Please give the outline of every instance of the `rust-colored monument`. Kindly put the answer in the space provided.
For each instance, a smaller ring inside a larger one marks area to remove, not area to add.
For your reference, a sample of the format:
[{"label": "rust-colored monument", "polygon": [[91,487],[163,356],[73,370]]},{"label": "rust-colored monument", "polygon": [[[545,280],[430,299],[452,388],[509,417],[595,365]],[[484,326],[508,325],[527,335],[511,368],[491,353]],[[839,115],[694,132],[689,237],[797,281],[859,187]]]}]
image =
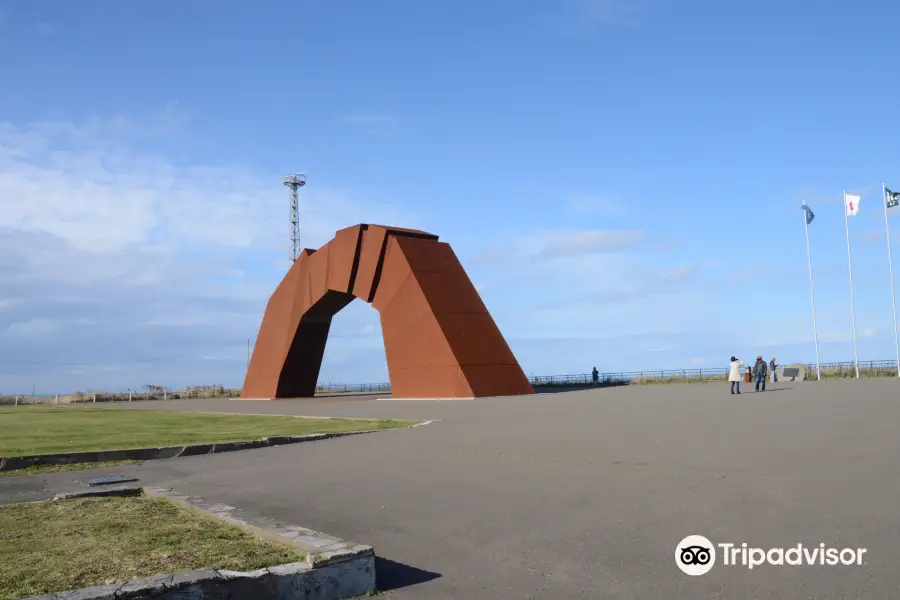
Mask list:
[{"label": "rust-colored monument", "polygon": [[240,396],[259,399],[313,397],[333,316],[356,297],[372,304],[379,311],[393,396],[397,398],[465,398],[533,393],[532,387],[451,247],[432,234],[416,230],[361,224],[338,231],[334,239],[317,250],[304,250],[270,298]]}]

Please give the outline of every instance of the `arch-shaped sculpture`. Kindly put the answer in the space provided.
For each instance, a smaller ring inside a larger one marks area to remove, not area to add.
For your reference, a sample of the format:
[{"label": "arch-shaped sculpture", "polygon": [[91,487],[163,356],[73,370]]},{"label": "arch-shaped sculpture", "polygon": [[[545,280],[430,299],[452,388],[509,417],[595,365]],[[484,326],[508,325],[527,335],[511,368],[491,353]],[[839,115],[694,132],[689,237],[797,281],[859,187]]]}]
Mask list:
[{"label": "arch-shaped sculpture", "polygon": [[363,224],[337,231],[334,239],[317,250],[304,249],[268,302],[241,394],[242,398],[272,398],[313,397],[332,317],[356,297],[370,303],[379,311],[393,396],[400,398],[466,398],[534,393],[531,385],[449,244],[438,241],[438,236],[421,231]]}]

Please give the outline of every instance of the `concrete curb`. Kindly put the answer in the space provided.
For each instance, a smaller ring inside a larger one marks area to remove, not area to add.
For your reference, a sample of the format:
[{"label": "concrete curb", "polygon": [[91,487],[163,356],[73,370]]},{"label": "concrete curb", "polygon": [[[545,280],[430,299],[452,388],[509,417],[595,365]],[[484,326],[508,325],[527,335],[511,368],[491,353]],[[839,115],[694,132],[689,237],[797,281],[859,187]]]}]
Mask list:
[{"label": "concrete curb", "polygon": [[247,572],[207,569],[163,575],[122,583],[29,597],[23,600],[143,600],[151,598],[167,600],[339,600],[371,594],[376,591],[375,554],[371,546],[359,545],[298,526],[279,523],[270,519],[250,517],[235,507],[208,501],[200,497],[182,494],[169,488],[121,486],[104,490],[89,490],[57,495],[54,500],[117,495],[138,495],[163,496],[191,509],[207,513],[270,539],[298,546],[306,553],[307,561],[280,565]]},{"label": "concrete curb", "polygon": [[316,434],[301,436],[274,436],[258,440],[164,447],[64,453],[23,456],[0,457],[0,471],[20,470],[32,466],[134,460],[140,461],[203,455],[276,446],[388,431],[393,429],[379,429],[349,432]]},{"label": "concrete curb", "polygon": [[185,507],[207,513],[269,539],[298,546],[307,554],[307,562],[310,567],[321,566],[362,556],[374,556],[374,549],[370,546],[357,544],[296,525],[281,523],[269,518],[255,516],[233,506],[207,500],[201,497],[181,493],[170,488],[144,487],[144,492],[151,496],[163,496]]},{"label": "concrete curb", "polygon": [[346,562],[312,568],[303,563],[291,563],[249,572],[243,572],[209,569],[159,576],[123,583],[30,597],[23,600],[143,600],[151,598],[162,600],[336,600],[361,596],[374,591],[374,560],[370,559],[369,564]]}]

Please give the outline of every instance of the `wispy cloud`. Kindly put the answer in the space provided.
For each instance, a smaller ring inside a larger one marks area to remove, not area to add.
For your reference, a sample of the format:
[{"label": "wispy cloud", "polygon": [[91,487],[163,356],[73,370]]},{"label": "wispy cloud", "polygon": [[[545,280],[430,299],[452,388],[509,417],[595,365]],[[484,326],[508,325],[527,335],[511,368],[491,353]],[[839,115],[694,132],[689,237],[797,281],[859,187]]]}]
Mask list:
[{"label": "wispy cloud", "polygon": [[590,231],[565,231],[557,232],[547,235],[542,247],[535,256],[553,258],[611,253],[635,244],[643,240],[645,236],[644,230],[592,230]]},{"label": "wispy cloud", "polygon": [[606,217],[622,217],[625,213],[624,207],[621,202],[610,196],[599,194],[573,194],[568,199],[566,204],[569,212],[578,215],[596,215]]},{"label": "wispy cloud", "polygon": [[539,231],[522,236],[512,244],[487,249],[473,256],[473,262],[478,265],[494,264],[507,262],[562,259],[583,256],[610,254],[638,244],[645,239],[645,231],[638,229],[606,230],[597,229],[589,230],[576,230],[561,229]]},{"label": "wispy cloud", "polygon": [[37,25],[37,30],[38,34],[44,37],[48,37],[54,34],[57,30],[56,26],[53,25],[47,22],[39,22]]},{"label": "wispy cloud", "polygon": [[497,264],[506,262],[513,259],[517,256],[515,248],[511,247],[496,247],[477,252],[472,258],[472,264],[478,266]]},{"label": "wispy cloud", "polygon": [[[815,187],[806,187],[798,189],[793,195],[796,200],[798,208],[804,202],[808,204],[814,211],[816,206],[827,205],[842,205],[844,200],[843,192],[861,197],[861,207],[864,203],[868,204],[867,197],[874,195],[880,196],[881,192],[881,183],[872,183],[849,187],[843,191],[834,191],[824,192],[820,189]],[[877,203],[878,198],[874,199]]]},{"label": "wispy cloud", "polygon": [[737,284],[753,282],[765,273],[767,266],[760,264],[754,264],[743,268],[742,268],[735,273],[730,274],[727,278],[727,282],[730,284]]},{"label": "wispy cloud", "polygon": [[358,113],[343,116],[341,120],[348,125],[367,135],[378,137],[396,137],[402,133],[402,125],[400,120],[397,116],[382,114],[373,114]]},{"label": "wispy cloud", "polygon": [[669,295],[683,290],[683,284],[695,277],[699,270],[701,265],[697,263],[692,263],[666,268],[648,267],[633,269],[629,279],[625,281],[603,281],[600,288],[586,295],[583,299],[591,303],[610,304],[622,303],[656,296]]},{"label": "wispy cloud", "polygon": [[[188,122],[174,104],[149,117],[124,116],[80,122],[40,122],[21,125],[0,122],[0,294],[0,364],[5,390],[37,379],[61,392],[91,386],[125,387],[163,378],[169,383],[214,380],[239,386],[243,356],[236,352],[237,365],[226,362],[232,345],[256,333],[265,302],[287,266],[287,240],[279,173],[264,173],[239,165],[186,165],[145,150],[147,137],[174,144]],[[301,197],[301,236],[306,246],[317,247],[331,238],[352,213],[356,222],[404,222],[416,227],[415,218],[385,205],[361,200],[353,193],[316,185]],[[355,324],[357,332],[378,318],[368,306],[365,318]],[[341,343],[330,344],[329,360],[339,360]],[[130,363],[130,369],[109,370],[110,364]],[[173,138],[160,140],[166,130]],[[222,359],[202,362],[203,356]]]},{"label": "wispy cloud", "polygon": [[648,271],[650,281],[656,283],[674,283],[683,281],[695,275],[701,266],[697,263],[687,264],[669,268],[653,268]]},{"label": "wispy cloud", "polygon": [[[839,342],[848,342],[852,341],[852,331],[841,332],[831,331],[827,331],[819,333],[819,340],[822,342],[832,343]],[[869,327],[857,331],[857,339],[870,339],[876,336],[877,330],[873,328]]]}]

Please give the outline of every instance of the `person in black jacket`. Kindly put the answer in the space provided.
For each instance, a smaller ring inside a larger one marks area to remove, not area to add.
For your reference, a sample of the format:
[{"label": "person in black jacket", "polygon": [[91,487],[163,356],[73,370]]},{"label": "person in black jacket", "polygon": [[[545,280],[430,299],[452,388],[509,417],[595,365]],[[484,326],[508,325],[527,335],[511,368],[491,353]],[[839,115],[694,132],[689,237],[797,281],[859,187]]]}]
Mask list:
[{"label": "person in black jacket", "polygon": [[760,391],[760,384],[762,384],[762,391],[765,391],[767,370],[767,365],[762,356],[763,355],[759,355],[753,368],[753,374],[756,384],[755,389],[756,393]]}]

